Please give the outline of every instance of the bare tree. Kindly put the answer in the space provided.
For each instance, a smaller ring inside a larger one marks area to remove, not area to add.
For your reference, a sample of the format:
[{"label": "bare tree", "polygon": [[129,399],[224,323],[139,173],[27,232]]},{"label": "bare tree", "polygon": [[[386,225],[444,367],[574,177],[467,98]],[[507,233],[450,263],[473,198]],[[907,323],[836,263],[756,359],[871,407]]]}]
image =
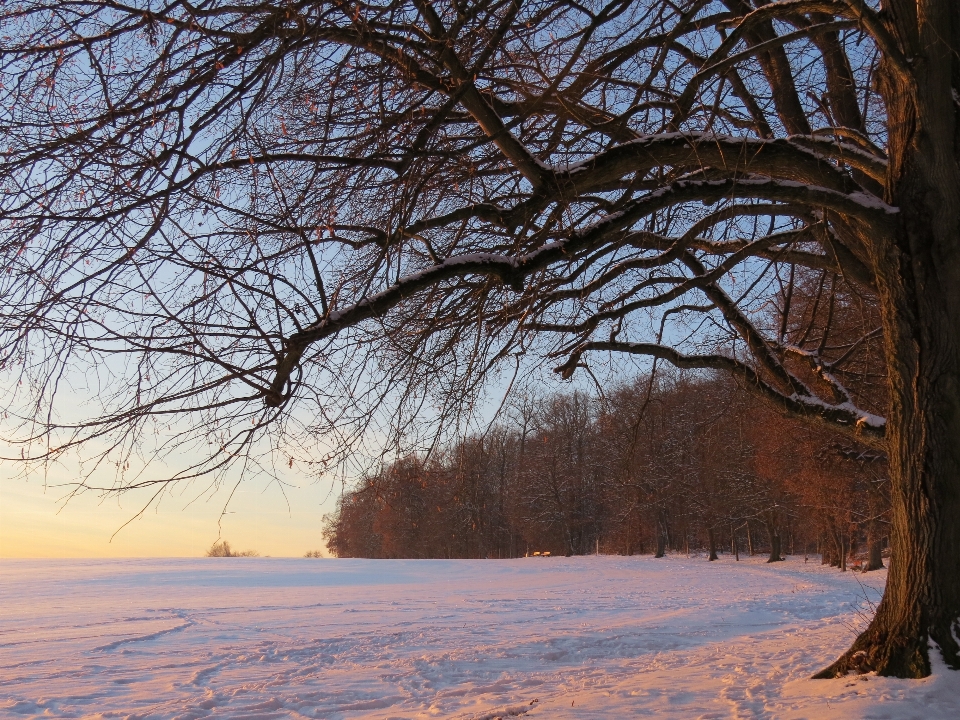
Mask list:
[{"label": "bare tree", "polygon": [[214,542],[204,555],[207,557],[259,557],[259,553],[253,550],[237,551],[232,549],[230,545],[226,540]]},{"label": "bare tree", "polygon": [[[277,455],[301,453],[329,466],[374,429],[398,443],[416,438],[418,417],[442,426],[470,412],[482,382],[495,369],[556,356],[562,378],[609,358],[648,357],[686,368],[722,369],[787,413],[834,426],[890,454],[893,558],[886,594],[870,627],[825,676],[855,668],[913,677],[929,674],[928,640],[936,641],[948,663],[958,667],[960,515],[960,205],[958,201],[960,4],[950,0],[825,0],[616,0],[580,3],[551,0],[324,2],[53,2],[34,0],[3,7],[0,174],[2,361],[7,376],[6,411],[25,458],[54,460],[78,445],[121,469],[112,491],[215,472],[267,443]],[[880,324],[842,350],[830,344],[830,313],[799,334],[790,293],[800,269],[822,275],[827,294],[840,279],[879,307]],[[167,426],[166,449],[202,438],[209,452],[171,478],[127,477],[127,459]],[[840,374],[882,337],[890,407],[878,407]],[[57,403],[71,379],[85,372],[96,407]]]},{"label": "bare tree", "polygon": [[519,468],[520,483],[527,523],[541,528],[540,536],[551,537],[550,547],[537,547],[566,555],[582,554],[595,547],[600,517],[597,502],[603,495],[597,489],[603,482],[603,468],[595,462],[595,452],[598,448],[593,436],[595,431],[591,399],[578,392],[568,396],[556,396],[541,403],[540,411],[535,418],[533,430],[523,463]]}]

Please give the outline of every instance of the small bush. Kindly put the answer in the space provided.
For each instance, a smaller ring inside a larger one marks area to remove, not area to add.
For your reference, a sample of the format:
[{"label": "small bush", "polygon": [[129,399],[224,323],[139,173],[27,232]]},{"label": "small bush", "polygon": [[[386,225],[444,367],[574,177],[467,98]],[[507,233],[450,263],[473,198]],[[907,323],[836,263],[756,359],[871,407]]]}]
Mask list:
[{"label": "small bush", "polygon": [[305,558],[323,558],[324,556],[320,550],[309,550],[304,555]]},{"label": "small bush", "polygon": [[228,542],[224,540],[215,542],[206,552],[206,557],[259,557],[259,553],[253,550],[237,551],[233,551]]}]

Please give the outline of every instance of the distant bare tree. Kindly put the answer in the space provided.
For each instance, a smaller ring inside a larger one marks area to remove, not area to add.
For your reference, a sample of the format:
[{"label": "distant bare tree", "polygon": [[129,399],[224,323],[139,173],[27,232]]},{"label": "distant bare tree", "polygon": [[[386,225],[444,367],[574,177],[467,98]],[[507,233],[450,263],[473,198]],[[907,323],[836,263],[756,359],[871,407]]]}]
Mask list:
[{"label": "distant bare tree", "polygon": [[259,553],[253,550],[237,551],[233,550],[228,542],[224,540],[214,542],[212,546],[205,553],[205,557],[259,557]]},{"label": "distant bare tree", "polygon": [[[929,674],[928,639],[959,667],[960,517],[960,123],[960,4],[949,0],[848,0],[616,0],[579,3],[553,0],[202,2],[26,1],[2,8],[0,212],[0,352],[7,379],[6,419],[25,459],[56,460],[72,449],[118,463],[116,491],[216,472],[239,459],[256,464],[258,442],[329,468],[373,434],[397,445],[417,438],[417,420],[429,416],[441,427],[468,413],[485,376],[529,358],[557,358],[562,378],[604,358],[642,356],[689,368],[724,370],[786,412],[835,427],[890,454],[893,558],[887,589],[871,626],[825,675],[856,668],[913,677]],[[830,343],[832,316],[813,313],[809,331],[789,299],[801,273],[812,273],[828,294],[840,281],[878,306],[880,325],[841,346]],[[171,478],[127,477],[128,458],[166,428],[166,450],[200,440],[208,451]],[[844,376],[882,341],[889,409]],[[63,405],[65,389],[85,374],[90,405]]]}]

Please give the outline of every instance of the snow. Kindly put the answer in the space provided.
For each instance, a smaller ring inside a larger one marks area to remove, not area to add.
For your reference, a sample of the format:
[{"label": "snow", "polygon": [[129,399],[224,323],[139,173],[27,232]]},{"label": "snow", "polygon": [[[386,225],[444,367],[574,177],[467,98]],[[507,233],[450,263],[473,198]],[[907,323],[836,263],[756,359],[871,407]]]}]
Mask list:
[{"label": "snow", "polygon": [[257,559],[7,560],[0,562],[0,707],[1,717],[260,718],[534,718],[924,718],[960,718],[960,673],[947,670],[934,655],[934,676],[917,682],[861,675],[826,682],[807,679],[847,647],[880,595],[885,573],[847,574],[796,557],[769,566],[758,557],[707,563],[704,557],[591,557],[472,561],[410,561]]}]

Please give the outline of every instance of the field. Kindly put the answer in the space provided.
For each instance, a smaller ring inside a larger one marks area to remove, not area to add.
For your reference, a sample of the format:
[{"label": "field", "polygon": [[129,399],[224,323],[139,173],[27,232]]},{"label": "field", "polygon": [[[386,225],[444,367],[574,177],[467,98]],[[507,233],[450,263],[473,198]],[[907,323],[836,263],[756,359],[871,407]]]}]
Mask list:
[{"label": "field", "polygon": [[796,557],[768,566],[758,557],[709,563],[702,557],[597,557],[482,561],[379,561],[314,559],[0,560],[0,717],[210,718],[523,718],[877,718],[934,720],[960,717],[960,674],[946,670],[935,656],[935,675],[921,682],[866,676],[824,682],[806,679],[847,647],[880,595],[885,573],[842,573]]}]

